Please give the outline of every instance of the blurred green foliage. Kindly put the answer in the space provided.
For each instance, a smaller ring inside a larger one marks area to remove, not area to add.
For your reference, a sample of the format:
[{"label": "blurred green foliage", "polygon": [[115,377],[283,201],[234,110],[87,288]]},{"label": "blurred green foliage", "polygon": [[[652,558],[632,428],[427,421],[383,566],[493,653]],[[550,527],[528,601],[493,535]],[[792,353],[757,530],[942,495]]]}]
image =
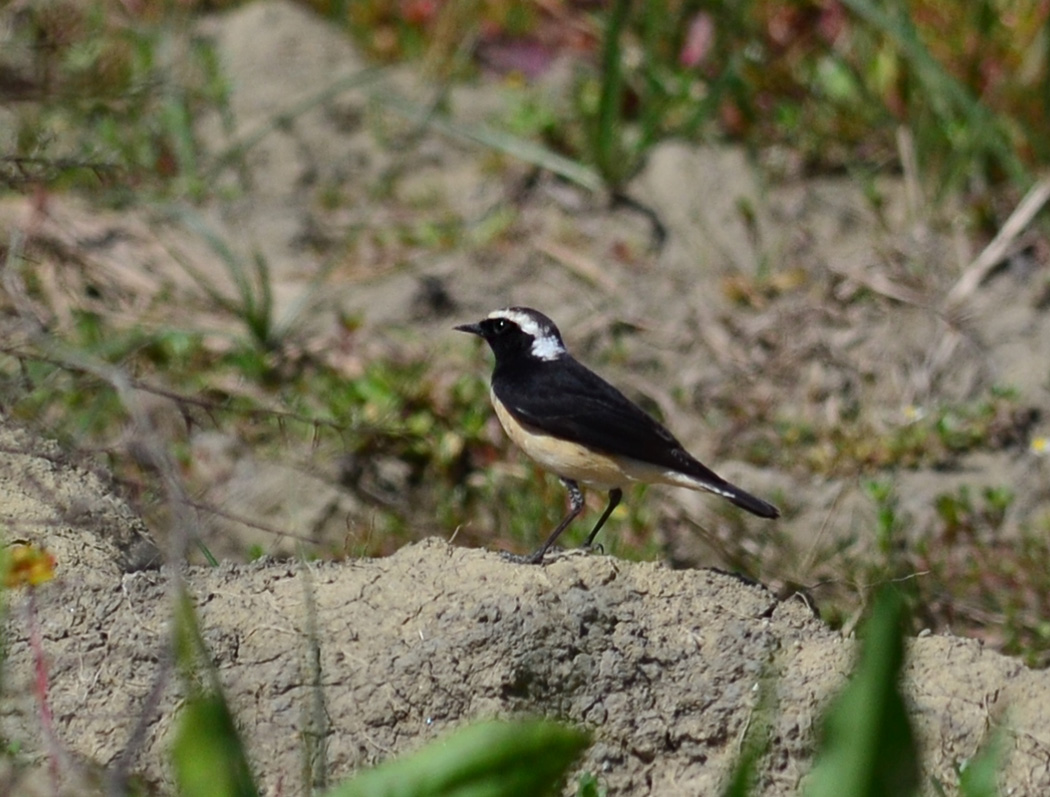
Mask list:
[{"label": "blurred green foliage", "polygon": [[917,792],[920,778],[919,752],[900,686],[901,675],[904,663],[903,602],[891,587],[879,591],[871,616],[864,626],[860,657],[852,678],[825,713],[820,751],[804,792],[807,797],[835,797],[840,794],[855,797],[906,797]]},{"label": "blurred green foliage", "polygon": [[568,769],[590,744],[587,732],[542,720],[520,720],[515,722],[481,722],[456,731],[411,756],[392,761],[356,776],[343,785],[327,792],[327,797],[514,797],[518,795],[553,795],[561,792],[559,787]]},{"label": "blurred green foliage", "polygon": [[[686,0],[527,3],[486,0],[440,2],[421,0],[394,5],[373,0],[352,3],[314,0],[312,6],[346,26],[377,59],[443,58],[466,47],[482,54],[476,64],[497,61],[497,69],[539,72],[558,55],[568,54],[580,64],[575,117],[545,127],[552,143],[594,163],[612,187],[620,186],[654,142],[667,137],[736,139],[756,148],[782,143],[801,155],[807,171],[891,167],[900,158],[898,130],[911,132],[920,165],[942,192],[963,190],[977,195],[1006,179],[1022,183],[1050,157],[1050,142],[1043,133],[1050,121],[1049,11],[1044,4],[981,0],[960,6],[950,0],[917,0],[876,3],[869,0],[818,0],[700,4]],[[490,50],[505,58],[485,58]]]},{"label": "blurred green foliage", "polygon": [[[370,497],[379,534],[362,533],[333,554],[380,554],[424,533],[458,534],[459,542],[532,549],[564,511],[564,492],[555,480],[512,455],[488,410],[483,357],[459,365],[454,379],[432,368],[429,356],[394,346],[389,356],[345,366],[300,345],[297,315],[277,316],[266,253],[236,254],[192,212],[195,203],[229,199],[236,185],[215,189],[191,122],[207,112],[228,124],[227,87],[211,43],[194,26],[200,15],[238,3],[50,0],[22,6],[9,40],[13,72],[0,75],[0,93],[13,100],[13,151],[0,153],[0,185],[16,191],[78,190],[117,205],[151,205],[207,245],[218,266],[213,275],[186,270],[233,328],[222,341],[193,328],[127,329],[112,322],[101,301],[70,304],[54,333],[64,348],[126,368],[144,389],[177,400],[190,424],[230,426],[262,456],[286,459],[289,448],[342,464],[341,486]],[[599,172],[610,189],[621,190],[655,143],[668,137],[739,142],[757,152],[789,150],[802,172],[900,170],[905,138],[913,144],[924,184],[964,195],[980,219],[995,223],[1001,197],[1028,181],[1048,158],[1050,10],[1045,3],[829,0],[697,4],[683,0],[524,3],[493,0],[315,0],[307,4],[348,30],[376,61],[424,58],[428,73],[450,81],[499,72],[514,99],[505,136],[535,141],[581,168],[577,181]],[[999,538],[1013,496],[1006,490],[938,497],[935,526],[910,547],[888,474],[899,468],[943,468],[978,450],[1003,450],[1023,442],[1034,417],[1007,390],[970,401],[929,405],[897,423],[875,423],[857,411],[831,423],[746,409],[735,452],[752,463],[829,477],[866,479],[876,512],[876,560],[851,560],[836,546],[801,554],[775,529],[756,540],[737,519],[729,517],[712,536],[725,563],[768,580],[770,562],[802,561],[808,575],[835,571],[839,587],[821,596],[827,618],[841,623],[872,584],[925,572],[904,588],[924,621],[976,632],[985,625],[952,596],[968,595],[994,617],[1004,647],[1043,664],[1050,649],[1046,579],[1050,554],[1037,527],[1008,543]],[[79,444],[89,441],[147,507],[154,492],[148,473],[116,443],[128,417],[112,388],[53,353],[16,346],[0,359],[4,410]],[[429,253],[504,244],[515,227],[515,209],[508,207],[473,225],[451,216],[397,218],[366,233],[391,263],[408,251]],[[617,554],[653,557],[659,544],[637,493],[615,515],[605,542]],[[539,80],[560,56],[574,67],[569,102],[552,102]],[[33,300],[43,301],[42,277],[9,246],[7,264]],[[759,284],[735,286],[739,303],[763,301],[794,285],[775,274]],[[404,477],[387,487],[370,467],[399,462]],[[471,139],[508,154],[516,148],[475,130]],[[336,344],[354,351],[355,321],[347,319]],[[177,460],[190,467],[186,437],[171,442]],[[334,187],[320,190],[319,201],[337,208],[341,195]],[[580,540],[590,525],[585,517],[565,537]]]},{"label": "blurred green foliage", "polygon": [[[1050,140],[1043,134],[1050,122],[1050,9],[1041,3],[979,0],[960,6],[950,0],[817,0],[700,4],[686,0],[528,3],[497,0],[308,0],[307,4],[343,27],[378,61],[426,58],[430,74],[460,79],[480,70],[539,76],[565,55],[576,64],[575,98],[567,113],[532,107],[536,130],[554,149],[594,165],[613,189],[623,185],[655,142],[668,137],[736,140],[754,148],[789,147],[807,171],[898,168],[901,163],[900,130],[910,135],[920,167],[941,194],[963,191],[987,207],[987,189],[1007,181],[1021,185],[1050,159]],[[104,0],[83,4],[54,0],[29,6],[19,34],[30,55],[28,84],[16,90],[40,100],[20,115],[17,149],[0,169],[0,182],[16,185],[44,178],[54,185],[107,186],[137,192],[162,185],[181,196],[200,197],[209,190],[189,121],[205,107],[223,108],[227,89],[208,41],[193,34],[188,21],[201,12],[236,5],[231,2],[173,2],[130,5]],[[53,131],[61,131],[62,151],[55,151]],[[170,70],[173,53],[181,53],[178,72]]]}]

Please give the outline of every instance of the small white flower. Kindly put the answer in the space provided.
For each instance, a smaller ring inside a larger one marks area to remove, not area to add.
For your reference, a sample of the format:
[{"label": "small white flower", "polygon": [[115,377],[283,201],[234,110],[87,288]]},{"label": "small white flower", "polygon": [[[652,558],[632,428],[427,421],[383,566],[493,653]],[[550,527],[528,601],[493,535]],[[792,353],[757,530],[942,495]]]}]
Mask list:
[{"label": "small white flower", "polygon": [[914,423],[921,420],[926,416],[926,412],[924,408],[910,404],[903,407],[903,415],[906,423]]}]

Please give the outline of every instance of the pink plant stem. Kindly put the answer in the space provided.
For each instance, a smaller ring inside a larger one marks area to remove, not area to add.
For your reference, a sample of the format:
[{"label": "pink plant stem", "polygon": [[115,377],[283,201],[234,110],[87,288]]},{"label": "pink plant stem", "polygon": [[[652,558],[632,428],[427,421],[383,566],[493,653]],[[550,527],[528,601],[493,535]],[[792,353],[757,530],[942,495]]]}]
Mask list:
[{"label": "pink plant stem", "polygon": [[59,792],[59,764],[61,757],[61,749],[54,730],[53,718],[48,696],[48,678],[46,658],[43,646],[41,629],[38,619],[34,586],[28,586],[27,612],[30,647],[33,653],[35,674],[34,688],[40,707],[41,723],[49,754],[49,768],[55,793]]}]

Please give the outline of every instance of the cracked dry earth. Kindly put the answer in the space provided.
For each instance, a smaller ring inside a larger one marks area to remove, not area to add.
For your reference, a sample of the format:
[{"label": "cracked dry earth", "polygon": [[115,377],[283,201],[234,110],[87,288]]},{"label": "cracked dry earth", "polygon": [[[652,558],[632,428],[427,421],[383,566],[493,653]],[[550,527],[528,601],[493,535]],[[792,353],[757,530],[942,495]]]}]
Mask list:
[{"label": "cracked dry earth", "polygon": [[[185,571],[207,642],[266,794],[303,794],[303,736],[324,732],[332,783],[362,767],[414,749],[452,727],[476,718],[543,714],[591,728],[596,740],[579,766],[598,774],[611,795],[715,794],[735,759],[764,675],[774,678],[777,709],[758,794],[795,795],[811,763],[815,726],[826,701],[845,683],[855,645],[820,624],[801,600],[778,601],[765,588],[710,570],[677,570],[594,555],[564,554],[541,568],[510,564],[489,551],[463,549],[429,538],[386,558],[331,564],[262,563]],[[163,666],[171,613],[169,571],[141,568],[149,550],[140,520],[109,491],[105,477],[75,466],[53,445],[5,423],[0,439],[3,516],[20,538],[47,543],[61,564],[59,579],[38,591],[35,610],[48,663],[55,739],[46,740],[34,691],[28,598],[14,593],[9,610],[0,733],[22,745],[18,758],[30,766],[3,772],[5,793],[50,794],[46,751],[58,749],[65,794],[97,793],[103,772],[132,751],[129,767],[164,794],[173,787],[164,763],[180,699],[177,682],[165,681],[159,703],[143,717]],[[904,686],[928,765],[925,783],[957,784],[956,769],[996,728],[1004,732],[1003,794],[1046,794],[1050,784],[1050,672],[1033,671],[968,639],[927,635],[910,643]],[[311,724],[309,707],[322,700],[325,726]],[[310,667],[312,644],[318,646],[319,674]]]}]

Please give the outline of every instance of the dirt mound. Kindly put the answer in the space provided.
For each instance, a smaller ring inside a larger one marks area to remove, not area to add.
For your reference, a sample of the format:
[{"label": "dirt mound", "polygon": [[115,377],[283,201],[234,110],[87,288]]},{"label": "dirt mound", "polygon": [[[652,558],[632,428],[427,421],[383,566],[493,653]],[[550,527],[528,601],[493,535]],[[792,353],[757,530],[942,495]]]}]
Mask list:
[{"label": "dirt mound", "polygon": [[[387,558],[334,564],[264,563],[185,571],[205,634],[258,773],[269,793],[304,794],[305,738],[320,733],[333,782],[357,768],[412,749],[451,727],[476,718],[538,713],[585,725],[596,737],[581,766],[597,774],[612,794],[710,794],[725,779],[754,710],[761,677],[773,677],[777,705],[771,750],[765,761],[761,794],[794,794],[810,764],[816,719],[849,672],[854,645],[820,624],[801,600],[778,601],[764,588],[721,573],[623,562],[605,556],[566,554],[539,568],[508,563],[492,552],[462,549],[431,538]],[[42,765],[49,749],[66,751],[63,775],[76,793],[87,788],[71,761],[89,761],[104,769],[126,765],[155,783],[170,786],[164,765],[180,695],[168,667],[171,572],[132,571],[118,541],[140,536],[138,521],[94,476],[56,456],[54,446],[5,429],[19,444],[2,447],[3,513],[10,527],[58,552],[58,580],[39,590],[34,608],[47,658],[54,740],[42,732],[29,634],[32,623],[27,597],[14,594],[9,619],[2,734],[22,745],[22,755]],[[1032,671],[967,639],[927,636],[911,643],[905,685],[930,771],[926,774],[948,785],[994,727],[1004,730],[1003,792],[1040,793],[1049,788],[1050,673]],[[70,504],[110,508],[104,522],[70,523],[62,508]]]}]

